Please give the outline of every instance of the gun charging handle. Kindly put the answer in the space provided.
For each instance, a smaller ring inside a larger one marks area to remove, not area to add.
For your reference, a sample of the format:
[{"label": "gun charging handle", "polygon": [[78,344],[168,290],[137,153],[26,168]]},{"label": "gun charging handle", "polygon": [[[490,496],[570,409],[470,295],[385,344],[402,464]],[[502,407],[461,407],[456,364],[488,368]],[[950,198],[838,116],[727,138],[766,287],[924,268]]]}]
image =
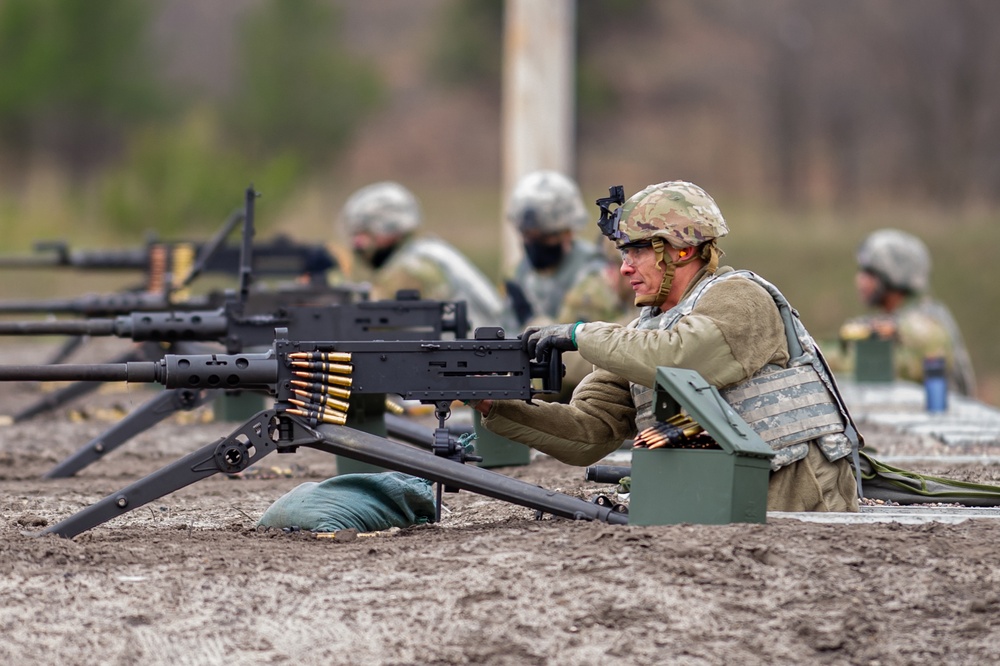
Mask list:
[{"label": "gun charging handle", "polygon": [[540,360],[533,360],[529,362],[529,370],[531,379],[542,379],[544,389],[541,393],[558,393],[561,389],[565,368],[561,361],[561,350],[550,348]]}]

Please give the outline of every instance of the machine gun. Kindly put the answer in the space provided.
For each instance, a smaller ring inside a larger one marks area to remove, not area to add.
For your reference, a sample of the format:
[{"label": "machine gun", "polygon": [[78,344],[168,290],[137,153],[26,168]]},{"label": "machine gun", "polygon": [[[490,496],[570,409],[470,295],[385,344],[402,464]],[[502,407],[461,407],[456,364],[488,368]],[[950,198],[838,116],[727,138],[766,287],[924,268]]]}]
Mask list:
[{"label": "machine gun", "polygon": [[[216,342],[223,345],[230,354],[255,346],[265,346],[272,341],[275,327],[285,327],[306,338],[376,339],[384,332],[408,329],[416,333],[452,332],[457,337],[466,337],[468,327],[465,303],[408,299],[414,295],[404,293],[403,298],[391,301],[366,301],[336,306],[275,306],[271,314],[243,315],[243,301],[231,300],[219,309],[200,311],[140,311],[112,318],[95,318],[79,320],[0,321],[0,335],[62,335],[113,336],[139,342]],[[363,337],[353,337],[359,330]]]},{"label": "machine gun", "polygon": [[[205,311],[136,312],[114,318],[54,321],[0,322],[0,334],[36,335],[57,334],[96,336],[116,336],[147,344],[143,349],[153,358],[162,355],[162,348],[148,343],[168,343],[175,349],[197,343],[215,342],[223,345],[228,353],[237,353],[271,345],[276,327],[285,329],[296,339],[383,340],[416,339],[439,339],[448,333],[459,339],[467,336],[468,328],[465,303],[421,300],[416,292],[401,292],[393,301],[365,301],[332,305],[288,305],[281,301],[252,296],[251,286],[253,273],[251,265],[255,192],[251,186],[246,192],[245,201],[243,258],[240,264],[240,291],[228,294],[222,308]],[[176,412],[193,410],[215,399],[222,393],[245,387],[217,386],[196,387],[179,386],[160,393],[47,472],[44,478],[62,478],[72,475]],[[53,397],[14,416],[15,421],[37,413],[68,397],[76,398],[99,386],[102,380],[85,377]],[[308,294],[330,296],[329,287],[311,284],[299,296],[308,301]],[[133,353],[121,362],[141,362]],[[346,290],[339,295],[346,299],[353,297],[354,291]],[[252,314],[266,306],[272,308],[267,314]]]},{"label": "machine gun", "polygon": [[[166,355],[156,362],[132,362],[122,364],[0,367],[0,381],[20,381],[25,379],[154,382],[169,388],[205,389],[236,388],[266,391],[275,397],[275,405],[256,414],[226,437],[202,448],[45,530],[68,538],[216,473],[237,473],[275,451],[285,453],[308,447],[425,478],[437,484],[438,517],[442,490],[468,490],[562,517],[624,523],[628,518],[607,508],[463,463],[475,459],[451,438],[445,425],[453,400],[530,399],[537,394],[559,392],[563,367],[557,351],[543,361],[531,361],[517,339],[506,339],[501,328],[480,328],[472,340],[392,341],[298,341],[288,339],[287,330],[279,329],[270,351],[239,354]],[[347,397],[367,393],[388,393],[434,405],[438,424],[431,447],[436,455],[344,426]],[[542,382],[536,390],[533,380]]]},{"label": "machine gun", "polygon": [[[0,256],[0,268],[18,269],[69,268],[85,271],[106,271],[141,272],[145,274],[145,291],[160,293],[190,281],[192,272],[234,275],[239,271],[241,248],[228,245],[182,241],[168,242],[150,241],[144,247],[115,250],[71,250],[64,241],[47,241],[34,244],[35,255],[23,256]],[[320,244],[305,244],[296,242],[280,234],[268,242],[255,244],[252,268],[257,276],[290,277],[306,276],[310,281],[325,281],[328,272],[339,267],[338,262],[326,247]],[[244,219],[241,211],[227,219],[224,229],[230,229]],[[172,283],[168,284],[165,279],[168,275],[172,276]]]},{"label": "machine gun", "polygon": [[[59,311],[87,316],[118,315],[132,320],[145,313],[183,312],[189,309],[196,318],[208,307],[212,316],[222,312],[233,311],[231,292],[213,291],[203,297],[189,299],[178,305],[161,296],[147,293],[123,293],[104,296],[94,295],[63,301],[42,301],[31,303],[25,310],[52,312]],[[242,307],[244,313],[249,316],[277,313],[291,307],[313,305],[334,305],[355,302],[359,299],[367,299],[367,290],[361,286],[290,283],[272,287],[252,289]],[[99,386],[100,382],[81,382],[47,395],[12,416],[13,423],[20,422],[42,414],[87,394]],[[50,364],[64,363],[88,338],[89,334],[79,333],[91,327],[89,323],[53,321],[47,324],[54,331],[74,329],[78,332],[67,339],[49,360]],[[116,361],[121,362],[159,356],[163,349],[156,345],[148,345],[128,352]],[[174,326],[181,322],[173,317],[172,323],[160,329],[165,335],[163,340],[151,340],[155,342],[170,342]],[[19,329],[26,335],[38,321],[11,323],[11,328]],[[263,333],[261,345],[271,341],[266,326],[257,326]],[[376,306],[372,306],[369,317],[379,318]],[[17,304],[6,304],[11,306],[11,311],[18,310]],[[6,312],[4,304],[0,304],[0,312]],[[122,324],[117,328],[122,331],[128,325]],[[134,339],[129,335],[119,335],[130,339]],[[267,320],[257,320],[265,325]]]},{"label": "machine gun", "polygon": [[[267,346],[273,339],[273,328],[279,325],[294,325],[296,316],[314,318],[314,325],[319,326],[324,322],[323,314],[299,312],[288,315],[288,308],[304,303],[320,304],[346,303],[368,294],[356,287],[329,287],[325,282],[296,285],[275,290],[252,288],[258,270],[254,260],[258,247],[253,245],[255,191],[252,186],[246,189],[243,211],[230,217],[189,270],[184,286],[200,273],[204,264],[210,262],[236,223],[243,222],[240,262],[231,271],[239,276],[239,289],[214,296],[211,302],[222,302],[211,310],[172,307],[159,310],[148,309],[152,302],[142,302],[146,307],[116,318],[72,321],[1,322],[0,327],[6,335],[36,335],[57,334],[74,336],[57,354],[62,361],[85,336],[117,336],[139,342],[170,343],[219,341],[231,352],[241,351],[251,345]],[[99,386],[99,382],[81,382],[46,397],[13,416],[15,423],[30,418],[92,391]],[[434,317],[432,322],[408,323],[425,331],[439,329],[441,304],[425,303],[424,312]],[[158,356],[161,350],[147,344],[138,352],[132,351],[117,360],[123,362]],[[464,336],[467,328],[463,312],[455,312],[456,335]],[[189,409],[197,405],[184,401],[175,407]],[[131,299],[123,298],[115,302],[121,305],[131,303]],[[320,329],[326,335],[332,335],[337,329]],[[327,322],[332,315],[325,313]]]},{"label": "machine gun", "polygon": [[[329,336],[344,340],[366,340],[439,339],[449,334],[457,338],[465,337],[468,326],[463,302],[396,299],[384,301],[368,301],[323,307],[315,306],[289,307],[272,316],[254,317],[248,321],[232,321],[230,334],[225,333],[223,325],[214,318],[198,330],[206,333],[205,339],[221,338],[227,341],[230,353],[263,347],[273,343],[275,326],[284,326],[293,336],[309,339]],[[119,447],[135,436],[180,411],[190,411],[211,402],[227,391],[254,387],[221,385],[215,386],[179,385],[159,393],[106,431],[85,444],[46,473],[43,478],[62,478],[71,476]],[[176,338],[187,322],[180,320],[175,323],[178,329],[166,325],[150,338],[150,329],[144,328],[133,339],[168,341]],[[107,380],[83,373],[75,387],[94,387]],[[27,379],[44,380],[48,374],[44,368],[60,369],[66,365],[39,366],[38,375],[27,375]]]}]

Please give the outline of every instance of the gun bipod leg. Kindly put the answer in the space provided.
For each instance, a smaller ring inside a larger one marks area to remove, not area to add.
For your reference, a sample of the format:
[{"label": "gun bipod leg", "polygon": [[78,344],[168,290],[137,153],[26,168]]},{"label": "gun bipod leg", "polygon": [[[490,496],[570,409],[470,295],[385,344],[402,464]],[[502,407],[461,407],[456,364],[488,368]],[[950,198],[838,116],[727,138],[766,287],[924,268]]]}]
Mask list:
[{"label": "gun bipod leg", "polygon": [[189,411],[209,402],[219,395],[220,390],[167,389],[159,393],[100,435],[89,442],[44,474],[43,478],[63,478],[72,476],[82,469],[119,447],[137,434],[145,431],[175,413],[181,411]]},{"label": "gun bipod leg", "polygon": [[227,437],[218,440],[168,465],[123,489],[108,496],[42,532],[70,538],[216,473],[237,473],[278,449],[275,410],[269,409],[259,413],[240,426]]}]

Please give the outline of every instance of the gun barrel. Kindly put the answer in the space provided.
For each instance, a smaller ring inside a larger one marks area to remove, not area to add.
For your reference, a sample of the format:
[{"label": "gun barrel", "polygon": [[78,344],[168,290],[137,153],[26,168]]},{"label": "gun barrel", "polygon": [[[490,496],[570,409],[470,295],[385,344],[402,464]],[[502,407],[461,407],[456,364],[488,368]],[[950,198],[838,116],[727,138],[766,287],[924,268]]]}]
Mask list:
[{"label": "gun barrel", "polygon": [[586,468],[585,473],[585,480],[601,483],[616,484],[623,478],[631,475],[631,466],[626,466],[594,465]]},{"label": "gun barrel", "polygon": [[50,321],[24,321],[0,322],[0,335],[26,335],[30,336],[47,335],[78,335],[109,336],[115,334],[115,321],[111,319],[87,319],[89,320],[69,321],[60,320]]},{"label": "gun barrel", "polygon": [[127,363],[105,364],[21,365],[0,366],[0,381],[98,381],[102,382],[119,381],[146,383],[158,381],[157,362],[128,362]]},{"label": "gun barrel", "polygon": [[[167,298],[162,295],[146,292],[125,292],[108,294],[92,294],[70,299],[47,299],[12,301],[0,301],[0,313],[13,314],[47,313],[54,314],[74,314],[95,317],[125,314],[136,311],[152,311],[165,310],[176,306]],[[207,299],[199,299],[197,306],[203,308],[207,307]],[[194,308],[196,305],[184,303],[186,307]]]},{"label": "gun barrel", "polygon": [[66,265],[60,256],[20,256],[12,255],[10,256],[0,256],[0,268],[27,269],[31,269],[46,268]]},{"label": "gun barrel", "polygon": [[71,267],[80,269],[117,270],[145,270],[149,263],[146,248],[119,250],[70,251],[63,245],[58,243],[52,244],[41,243],[37,248],[39,255],[20,255],[0,256],[0,268],[29,269],[56,267]]}]

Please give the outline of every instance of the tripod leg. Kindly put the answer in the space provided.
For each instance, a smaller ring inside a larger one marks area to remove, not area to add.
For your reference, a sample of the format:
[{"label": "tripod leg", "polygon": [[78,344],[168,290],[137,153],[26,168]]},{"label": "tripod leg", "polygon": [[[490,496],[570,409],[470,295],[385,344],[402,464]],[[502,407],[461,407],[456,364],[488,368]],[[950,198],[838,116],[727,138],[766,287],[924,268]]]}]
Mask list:
[{"label": "tripod leg", "polygon": [[86,342],[87,336],[78,335],[69,337],[59,348],[56,352],[47,362],[49,365],[62,363]]},{"label": "tripod leg", "polygon": [[239,472],[277,449],[272,421],[275,415],[274,410],[264,410],[247,421],[229,435],[190,454],[84,509],[55,525],[43,530],[43,534],[50,533],[69,538],[214,474]]},{"label": "tripod leg", "polygon": [[565,518],[624,524],[628,522],[628,516],[585,500],[547,489],[482,468],[464,464],[445,458],[428,454],[412,447],[347,427],[322,425],[315,430],[318,436],[315,442],[301,441],[301,445],[354,459],[426,479],[435,483],[470,491]]},{"label": "tripod leg", "polygon": [[214,399],[221,392],[217,390],[198,391],[187,389],[169,389],[161,392],[135,410],[102,434],[89,442],[44,474],[42,478],[63,478],[71,476],[120,446],[136,435],[147,430],[178,411],[190,411]]}]

